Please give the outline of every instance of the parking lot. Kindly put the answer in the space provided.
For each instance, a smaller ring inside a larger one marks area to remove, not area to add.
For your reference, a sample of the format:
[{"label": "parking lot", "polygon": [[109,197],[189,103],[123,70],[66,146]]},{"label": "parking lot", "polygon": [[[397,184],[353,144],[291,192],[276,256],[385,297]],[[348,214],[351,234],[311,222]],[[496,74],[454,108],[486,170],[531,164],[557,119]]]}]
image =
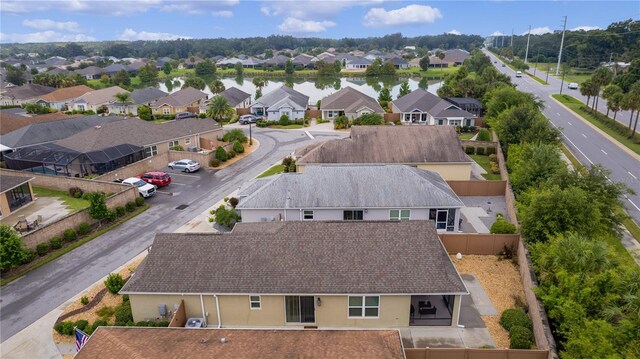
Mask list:
[{"label": "parking lot", "polygon": [[171,198],[179,195],[184,191],[188,191],[193,186],[200,186],[195,183],[205,177],[212,176],[212,174],[205,170],[201,169],[193,173],[187,173],[176,170],[169,169],[168,167],[162,167],[155,170],[167,173],[171,178],[171,182],[169,185],[157,188],[156,194],[150,198],[146,199],[152,204],[156,203],[157,204],[171,202]]}]

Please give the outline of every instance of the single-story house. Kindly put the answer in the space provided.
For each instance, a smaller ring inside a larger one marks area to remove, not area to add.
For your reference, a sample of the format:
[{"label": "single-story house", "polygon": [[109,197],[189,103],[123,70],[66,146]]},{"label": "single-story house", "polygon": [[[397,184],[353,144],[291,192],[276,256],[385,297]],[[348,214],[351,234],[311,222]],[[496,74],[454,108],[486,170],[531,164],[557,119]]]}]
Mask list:
[{"label": "single-story house", "polygon": [[94,90],[85,85],[79,85],[71,87],[61,88],[42,96],[30,100],[30,102],[44,106],[53,108],[57,110],[65,110],[72,101],[81,96]]},{"label": "single-story house", "polygon": [[227,99],[229,105],[235,109],[248,108],[251,103],[251,95],[235,87],[231,87],[226,89],[221,93],[201,103],[200,108],[200,113],[202,114],[206,113],[211,102],[216,96],[221,96]]},{"label": "single-story house", "polygon": [[0,218],[8,216],[20,208],[34,200],[34,196],[31,181],[35,178],[30,178],[19,176],[15,176],[4,174],[0,174]]},{"label": "single-story house", "polygon": [[405,357],[399,330],[282,330],[236,329],[215,329],[209,328],[197,330],[186,328],[173,328],[113,327],[101,326],[94,333],[74,358],[79,359],[118,359],[130,357],[143,358],[189,358],[194,359],[217,358],[261,358],[265,359],[290,358],[322,359],[333,357],[357,359],[404,359]]},{"label": "single-story house", "polygon": [[0,94],[0,105],[5,106],[13,106],[28,102],[33,99],[50,93],[57,89],[53,87],[34,84],[23,84],[25,85],[10,88],[6,91]]},{"label": "single-story house", "polygon": [[89,66],[83,69],[79,69],[74,71],[75,74],[79,74],[84,77],[88,80],[96,79],[100,79],[102,74],[105,72],[102,68],[95,66]]},{"label": "single-story house", "polygon": [[267,67],[282,68],[284,68],[287,61],[292,60],[288,57],[283,55],[278,54],[271,58],[264,61],[264,65]]},{"label": "single-story house", "polygon": [[346,69],[350,70],[357,69],[365,69],[369,67],[372,63],[372,61],[366,58],[362,57],[353,57],[353,58],[346,60]]},{"label": "single-story house", "polygon": [[446,99],[461,109],[470,113],[478,117],[483,116],[483,108],[482,103],[478,100],[473,98],[452,97]]},{"label": "single-story house", "polygon": [[332,120],[339,116],[345,116],[352,120],[365,114],[374,113],[384,114],[385,112],[380,105],[377,100],[359,91],[352,87],[348,86],[322,99],[320,107],[322,112],[322,118],[325,120]]},{"label": "single-story house", "polygon": [[202,318],[204,324],[224,328],[301,328],[308,326],[323,328],[399,328],[413,325],[457,327],[462,297],[468,292],[438,236],[432,221],[282,221],[261,223],[238,223],[230,233],[175,233],[157,234],[147,257],[119,293],[129,295],[134,322],[167,318],[183,303],[186,316]]},{"label": "single-story house", "polygon": [[292,61],[293,65],[297,67],[304,68],[313,68],[315,63],[319,60],[315,57],[307,54],[302,53],[293,58]]},{"label": "single-story house", "polygon": [[394,67],[397,69],[405,69],[409,67],[409,65],[404,59],[397,57],[393,57],[384,62],[389,62],[393,63]]},{"label": "single-story house", "polygon": [[416,89],[410,93],[397,99],[392,102],[392,113],[400,113],[400,118],[403,124],[447,125],[456,126],[474,126],[476,116],[445,100],[429,92],[422,89]]},{"label": "single-story house", "polygon": [[176,113],[190,111],[188,112],[198,113],[200,105],[208,98],[207,94],[201,91],[191,87],[187,87],[158,99],[150,106],[154,115],[175,115]]},{"label": "single-story house", "polygon": [[296,157],[297,172],[304,172],[307,167],[323,164],[401,164],[429,170],[439,173],[446,180],[470,180],[472,160],[463,150],[455,128],[451,126],[353,126],[350,137],[319,142],[295,150]]},{"label": "single-story house", "polygon": [[470,53],[468,51],[460,49],[452,49],[444,52],[445,56],[442,60],[453,66],[459,66],[463,64],[466,59],[470,57]]},{"label": "single-story house", "polygon": [[114,76],[114,75],[122,70],[123,70],[129,73],[134,71],[129,66],[121,64],[115,64],[115,63],[108,66],[103,69],[103,73],[110,77]]},{"label": "single-story house", "polygon": [[[457,232],[460,218],[460,210],[464,204],[441,176],[435,172],[402,165],[319,165],[306,168],[305,172],[276,175],[251,181],[238,194],[240,201],[237,207],[244,222],[279,221],[348,220],[432,220],[439,231]],[[371,188],[393,188],[393,191],[372,191]]]},{"label": "single-story house", "polygon": [[84,94],[75,99],[68,105],[71,110],[84,111],[92,111],[96,112],[100,109],[107,109],[107,107],[111,102],[115,100],[115,95],[122,93],[129,93],[129,91],[123,89],[118,86],[114,86],[106,88],[92,91]]},{"label": "single-story house", "polygon": [[193,147],[211,150],[217,146],[217,138],[223,136],[223,131],[214,119],[204,119],[192,118],[158,124],[135,118],[123,118],[90,128],[59,141],[21,148],[4,156],[8,169],[23,170],[51,174],[83,177],[92,173],[102,174],[146,158],[168,152],[170,148],[179,145],[187,149]]},{"label": "single-story house", "polygon": [[265,117],[269,120],[275,121],[279,120],[282,115],[287,115],[292,120],[299,119],[303,119],[309,103],[309,97],[286,86],[283,86],[273,91],[268,93],[256,100],[250,107],[252,114]]},{"label": "single-story house", "polygon": [[71,73],[72,72],[63,68],[57,68],[57,67],[45,72],[48,74],[53,75],[61,74],[66,75],[67,75]]},{"label": "single-story house", "polygon": [[10,108],[8,109],[0,109],[0,135],[4,136],[4,135],[26,126],[37,123],[55,121],[63,120],[71,118],[79,117],[82,115],[68,115],[63,112],[57,112],[38,115],[27,114],[25,109],[19,108]]},{"label": "single-story house", "polygon": [[438,56],[432,55],[430,56],[429,57],[429,67],[436,68],[442,68],[449,67],[449,63],[445,60],[444,59],[440,59]]},{"label": "single-story house", "polygon": [[138,116],[138,107],[144,105],[150,106],[157,100],[168,95],[166,92],[154,87],[148,87],[141,89],[136,89],[130,93],[131,101],[123,104],[115,100],[115,98],[109,103],[108,108],[109,113],[122,114],[131,114],[134,116]]}]

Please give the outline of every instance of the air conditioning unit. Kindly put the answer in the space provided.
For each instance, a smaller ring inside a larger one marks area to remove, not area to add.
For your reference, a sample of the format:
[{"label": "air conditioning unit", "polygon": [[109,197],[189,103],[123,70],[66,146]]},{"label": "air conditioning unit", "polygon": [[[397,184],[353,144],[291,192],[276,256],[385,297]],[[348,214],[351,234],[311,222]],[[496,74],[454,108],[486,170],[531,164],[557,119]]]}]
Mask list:
[{"label": "air conditioning unit", "polygon": [[158,312],[161,317],[165,317],[167,314],[167,309],[166,304],[159,304],[158,307]]}]

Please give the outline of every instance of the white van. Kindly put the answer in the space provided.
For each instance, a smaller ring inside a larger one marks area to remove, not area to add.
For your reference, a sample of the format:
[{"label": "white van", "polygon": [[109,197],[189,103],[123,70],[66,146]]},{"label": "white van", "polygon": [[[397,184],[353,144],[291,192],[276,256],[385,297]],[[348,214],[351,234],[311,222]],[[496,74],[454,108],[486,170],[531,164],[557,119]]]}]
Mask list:
[{"label": "white van", "polygon": [[568,85],[568,89],[578,89],[578,87],[579,87],[577,83],[569,83]]},{"label": "white van", "polygon": [[516,76],[517,78],[521,78],[522,76],[522,72],[520,71],[516,71],[515,77]]}]

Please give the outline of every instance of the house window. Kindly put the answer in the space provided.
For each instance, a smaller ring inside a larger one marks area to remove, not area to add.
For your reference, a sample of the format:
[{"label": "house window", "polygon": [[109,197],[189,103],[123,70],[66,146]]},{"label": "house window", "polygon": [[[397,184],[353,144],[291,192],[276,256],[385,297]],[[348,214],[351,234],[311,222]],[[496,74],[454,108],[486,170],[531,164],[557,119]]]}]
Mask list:
[{"label": "house window", "polygon": [[250,308],[254,310],[261,309],[261,297],[259,296],[255,296],[251,295],[249,299],[250,299]]},{"label": "house window", "polygon": [[157,146],[153,145],[145,148],[145,157],[151,157],[158,154]]},{"label": "house window", "polygon": [[177,140],[173,140],[169,142],[169,147],[171,150],[171,148],[179,145],[179,141]]},{"label": "house window", "polygon": [[410,218],[410,210],[408,209],[392,209],[391,211],[390,209],[390,214],[389,219],[392,220],[409,220]]},{"label": "house window", "polygon": [[348,314],[349,318],[368,317],[377,318],[379,315],[379,303],[380,299],[379,296],[348,296]]},{"label": "house window", "polygon": [[185,144],[190,144],[191,142],[189,137],[185,138]]},{"label": "house window", "polygon": [[29,184],[25,183],[11,190],[6,193],[7,201],[8,202],[10,211],[12,212],[16,210],[26,204],[32,201],[31,192],[29,188]]},{"label": "house window", "polygon": [[457,126],[461,126],[462,124],[462,120],[456,119],[458,120],[449,120],[449,125]]},{"label": "house window", "polygon": [[285,296],[285,318],[287,323],[315,323],[315,298],[312,296]]},{"label": "house window", "polygon": [[304,210],[303,213],[303,220],[313,220],[314,218],[314,211],[312,210]]},{"label": "house window", "polygon": [[452,208],[448,209],[430,209],[429,215],[429,219],[435,221],[436,225],[436,229],[443,229],[447,231],[454,231],[455,227],[455,215],[456,210]]},{"label": "house window", "polygon": [[168,115],[170,114],[170,110],[167,108],[163,108],[163,113],[164,115]]},{"label": "house window", "polygon": [[328,118],[333,118],[334,116],[334,112],[332,111],[328,111],[327,114]]},{"label": "house window", "polygon": [[436,124],[439,125],[444,125],[444,119],[436,119]]},{"label": "house window", "polygon": [[345,210],[343,213],[343,220],[363,220],[363,210]]},{"label": "house window", "polygon": [[465,126],[469,127],[472,126],[471,123],[471,119],[467,118],[466,120],[465,118]]}]

